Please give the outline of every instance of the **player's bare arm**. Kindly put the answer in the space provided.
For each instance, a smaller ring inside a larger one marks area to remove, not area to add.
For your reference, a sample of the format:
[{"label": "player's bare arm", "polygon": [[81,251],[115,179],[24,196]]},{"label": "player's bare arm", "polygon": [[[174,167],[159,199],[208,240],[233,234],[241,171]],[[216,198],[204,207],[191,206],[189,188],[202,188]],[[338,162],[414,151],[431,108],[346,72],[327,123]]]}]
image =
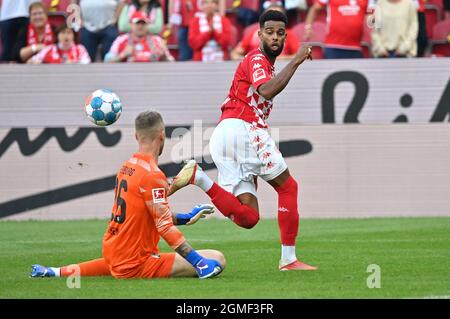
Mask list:
[{"label": "player's bare arm", "polygon": [[296,71],[301,64],[307,59],[312,60],[312,47],[309,45],[303,45],[297,52],[289,63],[284,67],[280,73],[279,73],[269,81],[261,85],[258,89],[258,93],[268,100],[273,99],[277,95],[285,88]]},{"label": "player's bare arm", "polygon": [[316,18],[319,13],[323,8],[321,4],[316,2],[310,8],[307,15],[305,22],[305,31],[303,39],[305,41],[309,40],[311,38],[313,30],[312,31],[312,26]]}]

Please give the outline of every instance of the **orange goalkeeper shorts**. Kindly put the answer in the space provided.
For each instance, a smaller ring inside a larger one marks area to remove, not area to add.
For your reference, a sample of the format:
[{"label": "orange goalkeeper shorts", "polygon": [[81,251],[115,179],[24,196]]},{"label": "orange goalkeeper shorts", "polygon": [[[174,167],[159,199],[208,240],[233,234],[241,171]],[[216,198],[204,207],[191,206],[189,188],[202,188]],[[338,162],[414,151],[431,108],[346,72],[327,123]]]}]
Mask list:
[{"label": "orange goalkeeper shorts", "polygon": [[137,267],[120,270],[121,269],[112,269],[112,275],[117,278],[165,278],[169,277],[174,263],[175,257],[175,253],[162,253],[158,256],[152,255],[148,257],[146,261],[142,264]]}]

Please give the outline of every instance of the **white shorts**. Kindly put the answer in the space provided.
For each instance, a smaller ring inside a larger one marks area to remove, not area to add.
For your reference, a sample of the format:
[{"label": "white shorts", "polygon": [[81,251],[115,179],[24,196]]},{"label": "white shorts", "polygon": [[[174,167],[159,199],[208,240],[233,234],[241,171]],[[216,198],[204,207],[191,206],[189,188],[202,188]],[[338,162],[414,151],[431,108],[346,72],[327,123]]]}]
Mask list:
[{"label": "white shorts", "polygon": [[256,196],[256,175],[267,181],[273,180],[287,169],[287,165],[267,129],[258,128],[251,124],[240,119],[231,118],[221,121],[215,129],[211,137],[209,145],[211,155],[214,162],[218,169],[218,183],[223,188],[236,196],[245,193],[251,193]]}]

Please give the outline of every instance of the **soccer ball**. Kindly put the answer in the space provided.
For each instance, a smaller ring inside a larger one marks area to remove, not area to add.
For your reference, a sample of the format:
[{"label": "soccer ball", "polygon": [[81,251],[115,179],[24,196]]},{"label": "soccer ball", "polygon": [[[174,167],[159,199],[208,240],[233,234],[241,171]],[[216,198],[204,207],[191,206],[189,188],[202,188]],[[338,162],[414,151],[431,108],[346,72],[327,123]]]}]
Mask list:
[{"label": "soccer ball", "polygon": [[85,112],[89,120],[95,124],[99,126],[107,126],[112,124],[117,121],[120,116],[122,112],[122,105],[119,96],[115,93],[110,90],[106,89],[99,89],[90,94],[86,100],[85,105]]}]

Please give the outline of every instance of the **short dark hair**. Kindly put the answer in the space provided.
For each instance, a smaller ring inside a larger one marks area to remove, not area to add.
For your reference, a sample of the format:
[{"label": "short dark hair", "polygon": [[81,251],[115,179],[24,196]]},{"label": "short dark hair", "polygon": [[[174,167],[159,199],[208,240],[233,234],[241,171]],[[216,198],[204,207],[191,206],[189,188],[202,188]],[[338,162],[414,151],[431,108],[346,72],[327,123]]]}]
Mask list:
[{"label": "short dark hair", "polygon": [[146,111],[139,113],[135,120],[135,128],[136,132],[139,132],[150,137],[151,137],[164,126],[164,123],[161,115],[158,111]]},{"label": "short dark hair", "polygon": [[275,10],[267,10],[260,16],[259,20],[259,24],[261,28],[263,28],[266,21],[280,21],[285,23],[286,26],[288,23],[287,15],[282,12]]},{"label": "short dark hair", "polygon": [[55,28],[54,31],[55,39],[55,43],[58,43],[58,38],[59,34],[66,31],[67,30],[71,30],[74,35],[74,43],[77,44],[77,39],[75,31],[68,25],[69,24],[64,23]]},{"label": "short dark hair", "polygon": [[69,29],[73,31],[66,23],[63,23],[59,25],[54,29],[54,32],[56,37],[60,34],[58,33],[64,32]]}]

